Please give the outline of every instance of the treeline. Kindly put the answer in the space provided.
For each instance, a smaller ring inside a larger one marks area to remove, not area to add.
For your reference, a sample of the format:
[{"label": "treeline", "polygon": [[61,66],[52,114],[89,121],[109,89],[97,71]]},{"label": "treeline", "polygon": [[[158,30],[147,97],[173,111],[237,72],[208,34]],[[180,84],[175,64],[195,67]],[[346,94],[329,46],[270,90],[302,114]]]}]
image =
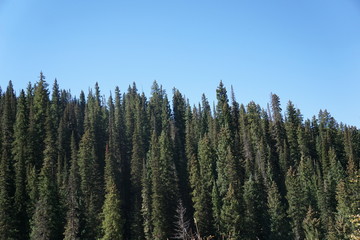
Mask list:
[{"label": "treeline", "polygon": [[85,95],[83,91],[78,98],[71,96],[69,91],[61,90],[56,80],[50,90],[42,72],[39,81],[16,94],[10,81],[4,92],[0,90],[0,148],[1,152],[0,173],[0,239],[52,239],[133,239],[137,240],[150,239],[265,239],[277,240],[302,239],[357,239],[357,220],[360,204],[360,185],[358,175],[360,152],[360,134],[357,128],[337,123],[326,110],[310,120],[304,120],[299,110],[290,101],[283,112],[277,95],[271,94],[271,103],[265,110],[252,101],[247,106],[237,103],[233,90],[229,98],[226,88],[221,81],[216,91],[217,102],[212,108],[204,94],[199,105],[192,107],[180,92],[174,88],[170,101],[164,89],[154,81],[149,99],[137,90],[135,83],[122,93],[117,86],[113,95],[106,99],[101,94],[98,84]]}]

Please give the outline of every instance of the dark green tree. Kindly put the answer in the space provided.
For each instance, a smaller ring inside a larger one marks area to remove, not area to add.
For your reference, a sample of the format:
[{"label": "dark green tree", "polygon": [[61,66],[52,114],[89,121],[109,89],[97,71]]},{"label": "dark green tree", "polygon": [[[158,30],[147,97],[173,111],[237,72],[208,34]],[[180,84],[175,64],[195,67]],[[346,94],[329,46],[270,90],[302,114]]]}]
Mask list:
[{"label": "dark green tree", "polygon": [[303,222],[303,226],[305,234],[305,240],[317,240],[324,239],[321,237],[320,224],[321,224],[320,219],[316,217],[316,213],[310,206],[308,209],[306,216]]},{"label": "dark green tree", "polygon": [[234,240],[241,238],[243,229],[242,228],[244,220],[241,217],[241,205],[242,203],[240,199],[239,193],[236,192],[232,184],[230,183],[228,190],[223,200],[224,201],[221,210],[221,234],[224,238]]},{"label": "dark green tree", "polygon": [[52,124],[48,107],[46,122],[46,134],[44,156],[43,166],[40,173],[39,186],[39,198],[37,202],[33,218],[33,222],[31,234],[31,239],[41,239],[45,240],[56,239],[62,239],[63,227],[63,219],[60,206],[58,191],[56,183],[56,152],[54,134]]},{"label": "dark green tree", "polygon": [[287,216],[285,207],[282,202],[280,194],[277,186],[275,182],[272,182],[268,191],[268,195],[267,202],[268,212],[270,219],[270,234],[269,239],[274,240],[284,240],[291,239],[291,230],[288,217]]},{"label": "dark green tree", "polygon": [[30,108],[30,112],[29,119],[30,119],[29,126],[29,151],[30,155],[29,156],[31,164],[35,165],[36,170],[40,170],[44,158],[45,142],[46,133],[45,128],[46,116],[47,116],[46,112],[48,107],[49,101],[49,93],[47,89],[48,85],[45,80],[45,77],[41,71],[40,74],[40,80],[35,84],[34,89],[34,93],[33,98],[29,93],[28,98],[30,97],[28,104],[31,104]]},{"label": "dark green tree", "polygon": [[[159,138],[158,157],[156,157],[156,153],[151,153],[155,156],[150,160],[153,161],[152,170],[152,185],[153,189],[152,194],[152,219],[154,228],[153,233],[153,239],[165,239],[171,237],[173,234],[173,228],[174,218],[176,211],[176,207],[178,192],[175,170],[175,165],[173,161],[173,152],[170,136],[168,131],[163,130]],[[156,147],[152,149],[156,152]],[[157,142],[156,140],[151,142]]]},{"label": "dark green tree", "polygon": [[144,96],[142,97],[137,97],[135,100],[135,110],[134,121],[135,119],[134,132],[132,138],[132,149],[130,166],[131,176],[130,174],[131,188],[131,235],[132,239],[144,239],[143,223],[143,219],[141,214],[142,200],[142,180],[144,168],[144,164],[146,159],[146,153],[148,145],[147,136],[148,135],[147,130],[146,102],[146,101]]},{"label": "dark green tree", "polygon": [[1,118],[1,131],[2,141],[1,148],[0,171],[0,239],[12,239],[16,236],[14,234],[16,230],[14,227],[15,219],[14,204],[13,199],[15,190],[14,187],[14,177],[13,160],[12,147],[14,139],[14,130],[13,125],[15,121],[16,115],[16,99],[11,81],[10,81],[4,96],[2,100],[3,106]]},{"label": "dark green tree", "polygon": [[28,114],[25,95],[25,92],[22,90],[18,99],[16,119],[14,129],[14,134],[13,153],[14,159],[15,181],[15,191],[14,200],[16,217],[17,235],[19,239],[28,239],[29,233],[29,216],[26,205],[28,201],[28,194],[26,190],[26,170],[28,167],[28,154],[29,156],[27,139],[28,137]]},{"label": "dark green tree", "polygon": [[260,182],[260,180],[255,180],[251,175],[250,178],[245,182],[244,187],[244,193],[243,195],[245,212],[244,216],[245,228],[244,233],[245,239],[265,239],[269,234],[269,219],[267,206],[266,201],[266,196],[264,190],[264,186]]},{"label": "dark green tree", "polygon": [[294,168],[290,167],[287,173],[286,178],[286,183],[287,193],[286,198],[288,202],[288,208],[287,212],[289,217],[293,233],[295,239],[304,239],[304,232],[302,226],[302,222],[306,215],[306,203],[304,199],[304,194],[301,187],[299,179],[298,174]]},{"label": "dark green tree", "polygon": [[84,229],[84,213],[82,197],[80,185],[80,180],[78,161],[78,156],[77,158],[78,153],[76,144],[75,139],[75,135],[73,131],[71,139],[71,163],[68,182],[67,185],[67,206],[66,222],[64,236],[64,240],[80,240],[82,237],[82,233]]},{"label": "dark green tree", "polygon": [[85,227],[84,234],[84,238],[89,239],[95,239],[99,236],[100,232],[100,215],[102,203],[102,188],[103,190],[102,182],[100,179],[99,167],[96,156],[95,152],[94,135],[90,130],[86,130],[80,142],[78,159],[79,165],[79,172],[81,181],[80,186],[81,191],[83,196],[84,203]]},{"label": "dark green tree", "polygon": [[117,150],[115,132],[115,119],[114,115],[115,111],[114,106],[112,102],[112,98],[110,95],[109,102],[109,122],[108,126],[109,130],[109,138],[106,152],[105,165],[105,199],[103,207],[103,213],[102,225],[103,235],[102,239],[106,240],[113,239],[120,240],[124,238],[124,221],[122,213],[120,193],[116,184],[116,177],[115,177],[117,173],[116,168],[117,160],[120,156]]},{"label": "dark green tree", "polygon": [[199,141],[199,169],[195,188],[193,192],[193,199],[195,211],[194,216],[197,222],[198,229],[202,236],[206,236],[215,235],[213,212],[212,197],[211,195],[214,184],[215,178],[215,152],[210,142],[210,138],[206,135]]},{"label": "dark green tree", "polygon": [[172,134],[174,141],[174,159],[176,170],[178,182],[180,196],[183,206],[186,210],[187,218],[188,216],[190,220],[194,212],[191,200],[190,191],[191,193],[188,170],[188,163],[186,155],[185,145],[186,141],[186,103],[184,98],[178,89],[173,89],[173,117],[171,120],[173,121]]}]

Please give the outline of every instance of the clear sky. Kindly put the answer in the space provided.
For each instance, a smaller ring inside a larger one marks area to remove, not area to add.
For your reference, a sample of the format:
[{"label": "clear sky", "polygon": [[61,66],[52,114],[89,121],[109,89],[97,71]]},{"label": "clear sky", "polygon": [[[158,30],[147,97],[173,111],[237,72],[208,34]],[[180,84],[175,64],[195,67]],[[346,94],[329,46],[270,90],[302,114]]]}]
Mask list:
[{"label": "clear sky", "polygon": [[233,84],[237,100],[245,104],[252,100],[265,108],[271,92],[279,94],[284,110],[289,99],[301,110],[305,118],[310,118],[321,109],[326,109],[339,121],[360,127],[360,2],[356,0],[261,0],[214,1],[188,0],[145,1],[135,0],[113,1],[109,0],[99,1],[63,0],[59,1],[41,0],[0,0],[0,85],[4,90],[11,79],[17,92],[30,82],[37,82],[40,70],[44,72],[50,87],[56,77],[61,88],[70,89],[73,94],[78,96],[81,89],[87,92],[88,88],[99,82],[101,93],[107,96],[118,85],[123,93],[134,80],[139,90],[149,96],[151,83],[155,80],[164,87],[171,97],[172,88],[176,87],[194,103],[201,101],[201,94],[205,93],[211,102],[215,99],[215,91],[221,79],[229,90]]}]

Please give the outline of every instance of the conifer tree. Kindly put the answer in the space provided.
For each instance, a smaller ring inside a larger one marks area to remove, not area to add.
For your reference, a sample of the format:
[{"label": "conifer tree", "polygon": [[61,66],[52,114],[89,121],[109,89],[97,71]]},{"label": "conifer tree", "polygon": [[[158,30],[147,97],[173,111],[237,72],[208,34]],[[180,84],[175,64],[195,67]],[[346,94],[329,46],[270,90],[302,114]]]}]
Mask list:
[{"label": "conifer tree", "polygon": [[155,80],[151,88],[151,97],[149,101],[149,109],[148,107],[149,115],[150,127],[151,131],[155,131],[156,135],[160,136],[163,127],[162,124],[164,119],[162,119],[162,109],[164,105],[163,100],[165,95],[165,91],[162,88],[162,86],[159,86],[157,82]]},{"label": "conifer tree", "polygon": [[295,240],[296,239],[303,239],[304,235],[302,226],[302,222],[305,217],[306,213],[306,208],[304,199],[304,195],[300,184],[296,170],[290,167],[287,173],[286,178],[286,183],[287,193],[286,197],[289,206],[287,212],[289,217],[291,221],[291,225]]},{"label": "conifer tree", "polygon": [[213,208],[211,196],[212,191],[215,179],[215,152],[212,147],[208,135],[206,135],[199,141],[199,169],[195,188],[193,192],[193,199],[195,211],[194,216],[198,224],[198,229],[200,233],[204,236],[209,236],[215,234],[213,214]]},{"label": "conifer tree", "polygon": [[[40,74],[40,79],[36,84],[34,88],[34,92],[33,99],[28,100],[28,104],[31,104],[30,109],[30,115],[29,132],[30,162],[35,166],[37,171],[42,167],[42,162],[44,157],[45,143],[46,132],[45,131],[46,113],[49,101],[48,85],[45,80],[45,77],[41,71]],[[33,97],[28,93],[28,99]]]},{"label": "conifer tree", "polygon": [[15,191],[14,200],[16,217],[16,221],[17,235],[19,239],[28,239],[29,233],[29,215],[27,211],[26,205],[28,201],[28,194],[26,190],[26,170],[28,167],[28,146],[27,142],[28,134],[28,115],[26,103],[25,92],[22,90],[18,99],[16,119],[14,129],[14,140],[13,149],[15,177]]},{"label": "conifer tree", "polygon": [[143,219],[143,227],[144,237],[146,240],[150,240],[153,239],[152,236],[153,231],[152,216],[152,197],[151,199],[152,192],[151,169],[150,163],[151,159],[151,149],[150,151],[147,163],[144,162],[144,166],[143,170],[141,184],[142,182],[142,190],[141,194],[142,200],[141,211]]},{"label": "conifer tree", "polygon": [[291,101],[289,101],[286,111],[286,117],[285,124],[286,132],[288,137],[290,152],[290,161],[292,165],[296,166],[299,164],[300,158],[300,151],[298,141],[298,130],[301,125],[302,121],[302,117],[300,111],[296,109]]},{"label": "conifer tree", "polygon": [[269,221],[268,212],[266,206],[266,198],[264,190],[263,192],[264,187],[258,181],[260,180],[254,180],[252,176],[250,176],[249,180],[245,182],[244,187],[244,194],[243,194],[245,213],[244,215],[245,219],[245,229],[244,233],[245,239],[255,239],[257,238],[262,239],[266,238],[269,234]]},{"label": "conifer tree", "polygon": [[106,185],[106,191],[105,200],[103,208],[103,212],[104,218],[102,223],[102,227],[104,234],[102,238],[104,240],[118,240],[123,239],[123,219],[121,213],[121,205],[119,193],[117,187],[113,178],[108,178]]},{"label": "conifer tree", "polygon": [[117,173],[115,168],[119,155],[117,152],[118,148],[116,147],[115,128],[114,108],[111,97],[110,95],[109,102],[109,122],[108,126],[109,130],[109,137],[106,154],[105,163],[105,199],[103,207],[103,216],[102,225],[103,235],[102,239],[107,240],[113,239],[116,240],[120,240],[124,238],[123,233],[124,235],[124,223],[122,214],[120,193],[116,184],[116,179],[115,177]]},{"label": "conifer tree", "polygon": [[[51,97],[50,106],[50,111],[53,121],[52,125],[53,123],[54,128],[57,128],[60,121],[62,109],[61,110],[60,100],[61,102],[60,95],[60,91],[57,79],[55,79],[53,84]],[[56,136],[55,137],[56,139]]]},{"label": "conifer tree", "polygon": [[130,178],[131,184],[131,193],[132,211],[131,216],[132,220],[131,227],[131,234],[133,239],[139,239],[139,240],[144,238],[142,225],[143,223],[141,215],[141,194],[142,186],[141,181],[143,173],[143,165],[145,161],[146,155],[146,151],[145,126],[145,120],[146,110],[140,98],[136,98],[136,102],[135,123],[133,137],[131,161],[130,164],[131,174]]},{"label": "conifer tree", "polygon": [[274,240],[285,240],[290,239],[291,230],[290,228],[289,221],[286,214],[286,210],[285,207],[281,201],[281,197],[277,186],[275,182],[272,182],[268,191],[267,205],[270,219],[270,234],[269,239]]},{"label": "conifer tree", "polygon": [[284,175],[285,175],[287,171],[289,166],[288,155],[288,151],[287,147],[288,147],[285,128],[281,112],[282,110],[280,104],[280,98],[275,94],[271,94],[271,99],[272,115],[273,119],[272,126],[272,133],[276,143],[277,154],[279,159],[279,165],[283,174]]},{"label": "conifer tree", "polygon": [[67,207],[66,222],[64,236],[64,240],[80,240],[82,236],[82,233],[84,229],[84,213],[82,197],[80,185],[80,177],[79,172],[78,159],[77,155],[78,153],[75,140],[75,135],[73,131],[71,139],[71,163],[69,177],[67,187]]},{"label": "conifer tree", "polygon": [[154,239],[164,239],[172,236],[174,219],[178,194],[175,170],[173,159],[172,145],[169,133],[163,130],[159,139],[159,149],[158,158],[152,158],[151,160],[155,162],[152,168],[152,184],[153,188],[152,199],[152,218],[154,227],[153,234]]},{"label": "conifer tree", "polygon": [[224,201],[222,206],[221,213],[221,235],[226,238],[233,240],[240,239],[242,233],[243,219],[241,219],[241,203],[239,194],[235,190],[232,184],[230,183],[228,190],[223,200]]},{"label": "conifer tree", "polygon": [[320,219],[316,217],[316,213],[310,206],[308,209],[306,216],[303,222],[303,226],[305,234],[305,240],[318,240],[322,239],[320,232]]},{"label": "conifer tree", "polygon": [[63,221],[59,206],[59,199],[55,176],[56,170],[56,151],[51,116],[48,108],[47,112],[46,125],[46,135],[43,166],[41,170],[39,182],[39,198],[37,202],[33,218],[33,224],[31,234],[31,239],[49,240],[52,239],[62,239],[61,235],[63,231],[62,227]]},{"label": "conifer tree", "polygon": [[217,158],[217,186],[219,189],[219,194],[221,201],[220,228],[221,233],[225,236],[228,234],[236,239],[240,231],[239,229],[234,229],[235,224],[239,228],[239,218],[230,219],[226,219],[229,217],[229,213],[232,212],[232,214],[240,216],[241,214],[241,202],[240,195],[241,197],[240,188],[239,167],[237,162],[231,150],[232,143],[230,137],[229,129],[225,127],[221,129],[218,146]]},{"label": "conifer tree", "polygon": [[86,130],[80,142],[78,160],[79,158],[79,169],[80,177],[81,181],[80,186],[84,201],[85,217],[85,223],[84,238],[92,239],[96,239],[98,237],[99,233],[100,220],[99,215],[101,209],[102,203],[102,181],[100,181],[99,165],[96,158],[94,140],[94,135],[90,130]]},{"label": "conifer tree", "polygon": [[15,190],[14,187],[14,176],[13,161],[12,146],[14,138],[14,130],[13,125],[15,121],[16,111],[16,100],[15,95],[13,89],[12,82],[10,81],[4,96],[2,100],[3,100],[2,118],[1,125],[2,141],[1,148],[0,171],[0,239],[13,239],[15,231],[14,224],[15,216],[13,199]]},{"label": "conifer tree", "polygon": [[187,217],[193,215],[193,209],[191,200],[190,191],[191,190],[187,168],[188,166],[188,162],[186,156],[185,146],[186,140],[185,134],[186,132],[186,122],[185,124],[186,116],[186,103],[184,98],[178,89],[173,89],[173,119],[170,119],[173,121],[174,125],[172,129],[173,131],[172,135],[174,140],[174,161],[176,169],[176,172],[179,183],[178,182],[180,196],[183,206],[186,210]]}]

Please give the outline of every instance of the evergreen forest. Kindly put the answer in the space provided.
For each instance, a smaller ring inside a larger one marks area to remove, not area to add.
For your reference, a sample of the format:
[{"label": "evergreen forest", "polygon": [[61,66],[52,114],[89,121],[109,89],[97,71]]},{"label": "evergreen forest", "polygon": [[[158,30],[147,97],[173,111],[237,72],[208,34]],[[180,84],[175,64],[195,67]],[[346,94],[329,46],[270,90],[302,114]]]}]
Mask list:
[{"label": "evergreen forest", "polygon": [[228,90],[221,81],[216,90],[216,102],[211,104],[203,94],[199,104],[193,106],[178,89],[172,89],[171,96],[154,80],[149,97],[138,91],[135,83],[122,90],[118,87],[106,98],[101,92],[98,83],[86,93],[81,92],[79,96],[72,96],[70,90],[62,90],[57,81],[48,84],[41,72],[38,81],[30,84],[16,94],[11,81],[0,90],[0,240],[59,240],[94,239],[111,240],[164,240],[168,239],[205,240],[213,239],[268,240],[335,240],[360,239],[360,182],[359,171],[360,149],[360,132],[356,127],[337,122],[327,110],[322,110],[311,119],[304,119],[299,109],[290,101],[282,108],[279,96],[270,93],[269,104],[264,108],[252,101],[246,105],[237,103],[233,89]]}]

